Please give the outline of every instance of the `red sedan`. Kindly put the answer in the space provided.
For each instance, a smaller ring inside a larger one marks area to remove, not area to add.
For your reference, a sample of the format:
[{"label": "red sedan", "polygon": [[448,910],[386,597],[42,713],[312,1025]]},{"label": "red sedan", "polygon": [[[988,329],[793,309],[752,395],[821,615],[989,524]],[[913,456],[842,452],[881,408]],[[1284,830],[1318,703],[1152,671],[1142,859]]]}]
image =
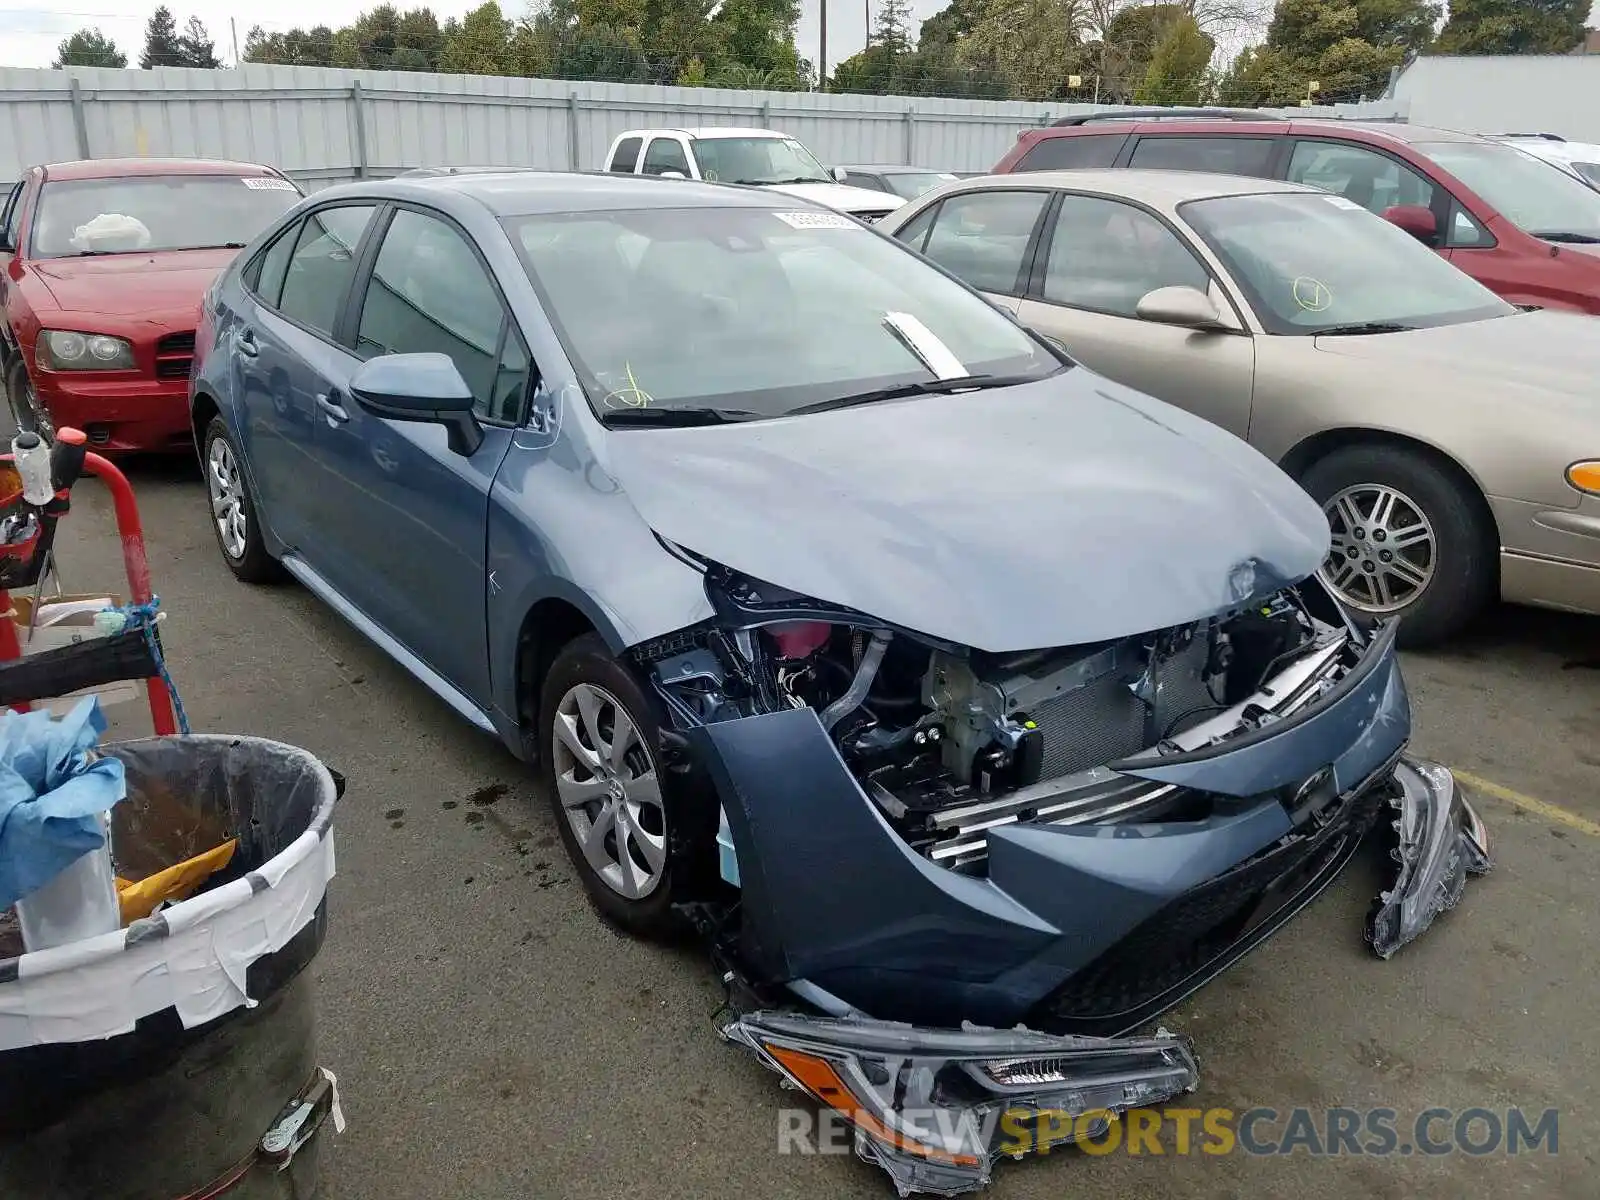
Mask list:
[{"label": "red sedan", "polygon": [[182,159],[88,160],[31,168],[11,191],[0,211],[0,369],[17,426],[51,436],[58,425],[82,428],[96,448],[108,451],[179,449],[191,443],[187,391],[200,303],[213,278],[251,238],[303,196],[297,185],[269,167],[241,163]]}]

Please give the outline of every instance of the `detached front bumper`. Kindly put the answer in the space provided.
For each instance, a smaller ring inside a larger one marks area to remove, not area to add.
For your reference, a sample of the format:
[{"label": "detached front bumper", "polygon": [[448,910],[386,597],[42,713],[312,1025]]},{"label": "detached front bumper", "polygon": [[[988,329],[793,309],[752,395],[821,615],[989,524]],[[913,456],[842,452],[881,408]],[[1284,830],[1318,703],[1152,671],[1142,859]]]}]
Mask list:
[{"label": "detached front bumper", "polygon": [[1400,867],[1394,886],[1379,896],[1368,919],[1367,938],[1378,956],[1385,959],[1427,930],[1439,913],[1456,905],[1464,892],[1467,876],[1485,874],[1492,865],[1486,829],[1449,769],[1426,760],[1406,758],[1401,761],[1393,772],[1398,794],[1393,806],[1399,814],[1392,826],[1398,840],[1391,854]]}]

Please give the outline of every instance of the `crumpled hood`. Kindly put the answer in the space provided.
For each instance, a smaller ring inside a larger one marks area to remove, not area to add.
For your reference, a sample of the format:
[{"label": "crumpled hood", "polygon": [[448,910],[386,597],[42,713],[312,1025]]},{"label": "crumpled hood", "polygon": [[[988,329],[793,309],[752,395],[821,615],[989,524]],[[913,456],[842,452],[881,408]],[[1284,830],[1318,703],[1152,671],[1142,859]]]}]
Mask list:
[{"label": "crumpled hood", "polygon": [[902,198],[886,192],[834,183],[804,183],[796,184],[772,185],[769,190],[787,193],[836,210],[849,213],[864,212],[881,213],[891,211],[906,202]]},{"label": "crumpled hood", "polygon": [[924,397],[792,418],[702,428],[613,430],[605,436],[610,468],[647,524],[671,542],[756,578],[945,640],[995,652],[1094,642],[1203,619],[1300,580],[1317,570],[1329,544],[1328,525],[1317,505],[1270,461],[1220,428],[1077,367],[1038,383],[957,395]]},{"label": "crumpled hood", "polygon": [[135,319],[157,312],[193,308],[197,313],[207,287],[238,252],[230,249],[150,253],[139,253],[43,260],[31,264],[29,269],[47,288],[63,311]]},{"label": "crumpled hood", "polygon": [[1521,389],[1529,387],[1573,397],[1591,409],[1595,403],[1600,369],[1600,322],[1588,314],[1546,310],[1392,334],[1316,338],[1317,351],[1379,364],[1392,363],[1411,372],[1423,367],[1446,376],[1458,376],[1474,389],[1486,384]]}]

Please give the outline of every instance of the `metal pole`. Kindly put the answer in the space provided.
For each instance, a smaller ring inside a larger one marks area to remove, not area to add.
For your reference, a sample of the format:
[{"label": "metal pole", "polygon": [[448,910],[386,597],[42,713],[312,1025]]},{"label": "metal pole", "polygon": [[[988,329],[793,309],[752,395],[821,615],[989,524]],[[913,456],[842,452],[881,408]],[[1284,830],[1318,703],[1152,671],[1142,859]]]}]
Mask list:
[{"label": "metal pole", "polygon": [[908,106],[904,114],[904,149],[903,162],[907,165],[912,165],[914,161],[915,125],[915,110],[913,106]]},{"label": "metal pole", "polygon": [[230,32],[233,52],[234,66],[237,70],[240,64],[240,59],[237,35],[236,20],[230,16]]},{"label": "metal pole", "polygon": [[92,157],[88,134],[84,104],[79,79],[74,75],[69,82],[69,92],[78,154],[81,159],[88,159]]},{"label": "metal pole", "polygon": [[574,91],[569,93],[567,122],[568,144],[568,170],[575,172],[581,170],[580,160],[579,95]]},{"label": "metal pole", "polygon": [[818,75],[818,91],[827,91],[827,0],[819,0],[820,14],[820,25]]},{"label": "metal pole", "polygon": [[364,106],[361,83],[359,79],[352,82],[350,90],[351,99],[354,110],[357,159],[355,166],[356,179],[366,179],[369,165],[367,139],[364,116]]}]

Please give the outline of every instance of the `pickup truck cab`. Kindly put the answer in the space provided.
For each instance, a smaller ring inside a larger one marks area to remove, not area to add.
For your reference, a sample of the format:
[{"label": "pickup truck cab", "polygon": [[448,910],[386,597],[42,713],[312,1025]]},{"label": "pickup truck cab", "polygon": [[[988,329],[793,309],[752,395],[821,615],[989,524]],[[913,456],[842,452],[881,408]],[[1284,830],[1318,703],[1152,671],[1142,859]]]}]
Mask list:
[{"label": "pickup truck cab", "polygon": [[606,154],[605,169],[611,173],[648,174],[771,188],[844,212],[866,221],[875,221],[904,202],[901,197],[879,190],[849,186],[839,181],[843,168],[828,169],[800,142],[777,131],[741,128],[661,128],[627,130],[616,137]]}]

